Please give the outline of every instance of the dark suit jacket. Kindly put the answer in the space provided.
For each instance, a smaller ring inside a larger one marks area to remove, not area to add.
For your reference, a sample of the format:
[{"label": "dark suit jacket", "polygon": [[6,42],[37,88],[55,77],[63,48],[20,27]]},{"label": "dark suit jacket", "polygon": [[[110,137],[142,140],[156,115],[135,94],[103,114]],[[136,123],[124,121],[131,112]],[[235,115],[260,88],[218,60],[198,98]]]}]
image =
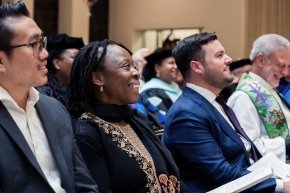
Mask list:
[{"label": "dark suit jacket", "polygon": [[[167,114],[167,118],[164,131],[163,141],[171,152],[180,170],[181,178],[186,185],[194,192],[199,193],[208,191],[249,173],[247,169],[250,165],[247,152],[240,138],[234,130],[212,104],[199,94],[190,88],[186,87],[180,98],[172,105]],[[276,184],[275,179],[271,178],[245,191],[246,192],[274,192]]]},{"label": "dark suit jacket", "polygon": [[[61,104],[53,98],[42,95],[40,95],[40,98],[36,105],[37,111],[42,123],[54,158],[59,172],[63,188],[65,189],[67,193],[84,192],[98,192],[97,187],[95,183],[90,176],[74,140],[70,116]],[[54,192],[48,183],[34,155],[20,130],[2,103],[0,101],[0,187],[0,192],[5,193],[52,193]]]}]

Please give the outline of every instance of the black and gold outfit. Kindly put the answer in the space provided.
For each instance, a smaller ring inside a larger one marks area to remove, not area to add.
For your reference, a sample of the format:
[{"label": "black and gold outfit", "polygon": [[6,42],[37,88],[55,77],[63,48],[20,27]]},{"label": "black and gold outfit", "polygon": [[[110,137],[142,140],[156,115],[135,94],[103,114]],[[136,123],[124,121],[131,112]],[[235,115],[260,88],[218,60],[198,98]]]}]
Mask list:
[{"label": "black and gold outfit", "polygon": [[[184,187],[180,182],[177,168],[169,152],[161,144],[159,140],[150,128],[149,123],[145,122],[142,116],[138,114],[128,106],[96,104],[94,108],[83,114],[79,120],[75,121],[75,133],[76,139],[87,165],[99,187],[100,193],[171,193],[186,192]],[[117,122],[129,123],[122,126],[115,124]]]}]

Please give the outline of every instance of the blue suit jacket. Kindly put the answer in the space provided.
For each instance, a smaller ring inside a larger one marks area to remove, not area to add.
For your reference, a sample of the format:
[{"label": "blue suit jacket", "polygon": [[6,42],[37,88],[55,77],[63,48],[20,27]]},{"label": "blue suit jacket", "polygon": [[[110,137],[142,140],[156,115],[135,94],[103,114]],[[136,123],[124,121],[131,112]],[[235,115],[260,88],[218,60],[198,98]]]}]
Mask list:
[{"label": "blue suit jacket", "polygon": [[[61,104],[53,98],[42,95],[40,95],[40,99],[36,104],[37,111],[40,118],[50,146],[52,154],[55,160],[60,176],[62,186],[66,191],[67,193],[84,192],[98,192],[97,187],[95,183],[90,176],[74,140],[70,116]],[[52,193],[54,192],[48,183],[34,155],[20,130],[2,103],[0,101],[0,186],[0,192],[5,193]]]},{"label": "blue suit jacket", "polygon": [[[163,141],[171,152],[180,170],[181,178],[186,185],[195,193],[203,193],[249,173],[247,169],[250,165],[247,152],[240,138],[234,130],[212,104],[199,94],[190,88],[186,87],[178,100],[172,105],[167,114],[164,133],[163,137]],[[275,179],[270,178],[244,192],[274,192],[276,184]],[[255,149],[256,147],[252,144]]]}]

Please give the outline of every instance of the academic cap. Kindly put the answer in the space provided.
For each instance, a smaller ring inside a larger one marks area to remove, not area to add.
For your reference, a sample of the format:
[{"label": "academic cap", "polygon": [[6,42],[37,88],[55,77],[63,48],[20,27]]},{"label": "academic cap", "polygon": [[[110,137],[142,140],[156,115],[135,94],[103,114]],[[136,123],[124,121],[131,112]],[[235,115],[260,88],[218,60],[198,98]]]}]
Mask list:
[{"label": "academic cap", "polygon": [[82,38],[76,37],[71,37],[66,34],[59,34],[55,35],[49,36],[47,38],[47,49],[49,53],[52,50],[61,50],[73,48],[79,49],[84,46],[84,43]]},{"label": "academic cap", "polygon": [[230,67],[230,71],[232,71],[236,69],[240,68],[246,65],[251,65],[252,63],[250,59],[246,58],[244,59],[242,59],[234,61],[231,63],[229,69]]}]

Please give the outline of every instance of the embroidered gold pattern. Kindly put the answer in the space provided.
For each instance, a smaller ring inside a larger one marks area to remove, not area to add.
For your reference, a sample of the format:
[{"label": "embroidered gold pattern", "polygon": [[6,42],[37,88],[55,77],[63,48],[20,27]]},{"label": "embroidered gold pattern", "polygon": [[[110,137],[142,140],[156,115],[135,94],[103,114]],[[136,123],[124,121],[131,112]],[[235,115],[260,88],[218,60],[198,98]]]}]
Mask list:
[{"label": "embroidered gold pattern", "polygon": [[180,183],[175,176],[172,175],[168,178],[166,174],[160,174],[159,177],[159,181],[163,191],[166,193],[176,193],[180,192]]},{"label": "embroidered gold pattern", "polygon": [[148,187],[151,193],[160,193],[162,192],[160,184],[158,183],[156,171],[155,166],[153,160],[151,156],[134,131],[129,124],[122,126],[118,126],[111,123],[107,122],[96,116],[90,113],[84,113],[80,118],[83,119],[92,120],[99,124],[99,126],[103,128],[106,133],[112,136],[113,141],[117,142],[118,147],[127,152],[130,157],[135,157],[140,167],[147,177],[147,183],[146,187]]}]

